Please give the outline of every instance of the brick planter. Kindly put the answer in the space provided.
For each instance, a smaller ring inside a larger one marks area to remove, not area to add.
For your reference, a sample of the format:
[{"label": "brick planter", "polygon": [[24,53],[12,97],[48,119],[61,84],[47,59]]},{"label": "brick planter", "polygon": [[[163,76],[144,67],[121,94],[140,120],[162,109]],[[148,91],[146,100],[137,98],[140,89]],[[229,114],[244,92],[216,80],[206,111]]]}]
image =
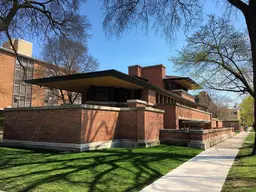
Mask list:
[{"label": "brick planter", "polygon": [[190,147],[206,149],[217,144],[218,143],[223,141],[233,136],[234,134],[234,128],[220,128],[216,129],[198,130],[178,130],[164,129],[160,131],[160,139],[161,143],[167,143],[181,145],[185,145]]}]

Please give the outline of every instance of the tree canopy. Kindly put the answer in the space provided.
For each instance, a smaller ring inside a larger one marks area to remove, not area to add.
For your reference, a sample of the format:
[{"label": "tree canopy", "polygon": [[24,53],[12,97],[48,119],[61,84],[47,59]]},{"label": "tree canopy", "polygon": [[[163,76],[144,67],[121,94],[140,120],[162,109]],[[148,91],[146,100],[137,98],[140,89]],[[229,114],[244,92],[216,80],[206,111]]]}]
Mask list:
[{"label": "tree canopy", "polygon": [[[50,69],[47,75],[49,76],[72,75],[72,74],[90,72],[94,71],[98,69],[99,65],[98,61],[92,56],[88,54],[88,50],[85,44],[75,41],[67,39],[63,37],[53,37],[55,38],[50,38],[44,46],[42,54],[44,60],[49,62],[53,64]],[[56,95],[65,103],[73,104],[78,96],[80,94],[67,91],[60,90],[60,94],[56,91]],[[43,72],[41,75],[44,75],[44,70]],[[39,73],[40,74],[40,70]]]},{"label": "tree canopy", "polygon": [[80,0],[50,0],[46,1],[36,0],[33,1],[29,0],[0,0],[0,40],[6,37],[6,36],[10,39],[15,36],[20,37],[29,35],[32,37],[42,38],[55,36],[56,35],[60,36],[64,36],[70,39],[80,39],[86,36],[86,30],[91,26],[87,20],[86,16],[79,14],[79,8],[80,4],[86,1]]},{"label": "tree canopy", "polygon": [[253,96],[254,92],[252,84],[253,80],[251,52],[250,52],[248,36],[245,32],[237,30],[231,25],[229,21],[223,18],[218,18],[212,15],[211,15],[208,22],[202,26],[193,34],[186,39],[186,43],[180,52],[178,52],[178,56],[170,59],[174,64],[177,71],[183,72],[193,76],[208,88],[218,90],[237,92],[244,93],[248,93]]},{"label": "tree canopy", "polygon": [[243,99],[243,100],[239,106],[240,110],[240,116],[244,124],[245,125],[252,126],[254,122],[254,104],[253,106],[254,100],[252,96],[247,96],[247,97]]}]

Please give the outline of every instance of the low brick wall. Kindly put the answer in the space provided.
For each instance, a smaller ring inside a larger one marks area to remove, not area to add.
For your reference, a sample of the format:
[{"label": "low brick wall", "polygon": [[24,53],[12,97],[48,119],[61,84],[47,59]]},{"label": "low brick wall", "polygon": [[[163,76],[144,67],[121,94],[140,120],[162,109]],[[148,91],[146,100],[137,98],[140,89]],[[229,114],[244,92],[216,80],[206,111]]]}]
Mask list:
[{"label": "low brick wall", "polygon": [[210,123],[204,125],[202,128],[207,128],[207,129],[211,128],[211,126],[210,122],[212,121],[212,118],[210,113],[200,110],[194,108],[188,107],[179,104],[173,105],[175,104],[160,104],[156,105],[157,108],[165,110],[164,117],[164,129],[174,129],[179,130],[179,120],[205,121]]},{"label": "low brick wall", "polygon": [[233,136],[234,134],[234,128],[217,128],[219,129],[198,130],[178,130],[164,129],[160,131],[160,139],[161,143],[165,143],[181,145],[185,145],[191,147],[206,149],[217,144],[218,143],[223,141],[228,138]]},{"label": "low brick wall", "polygon": [[244,128],[241,126],[239,121],[238,120],[236,121],[223,120],[223,126],[226,127],[234,127],[234,130],[239,132],[244,131]]},{"label": "low brick wall", "polygon": [[45,148],[50,149],[63,150],[82,151],[91,149],[102,148],[117,146],[134,146],[149,145],[159,143],[159,133],[163,126],[163,115],[164,111],[148,107],[123,108],[89,105],[71,105],[69,106],[37,107],[29,108],[9,108],[5,110],[4,134],[3,143],[8,145]]},{"label": "low brick wall", "polygon": [[223,121],[218,119],[212,118],[212,128],[223,128]]}]

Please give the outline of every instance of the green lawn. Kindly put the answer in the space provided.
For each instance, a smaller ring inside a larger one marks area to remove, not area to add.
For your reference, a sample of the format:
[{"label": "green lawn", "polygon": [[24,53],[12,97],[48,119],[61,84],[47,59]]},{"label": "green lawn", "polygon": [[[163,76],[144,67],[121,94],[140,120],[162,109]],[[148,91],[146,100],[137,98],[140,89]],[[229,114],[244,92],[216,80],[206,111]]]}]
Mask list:
[{"label": "green lawn", "polygon": [[256,191],[256,156],[250,156],[252,150],[254,139],[254,132],[251,132],[246,139],[236,159],[236,160],[230,170],[227,178],[222,190],[224,192],[232,191],[233,192],[247,191],[254,192]]},{"label": "green lawn", "polygon": [[201,152],[203,150],[183,147],[162,145],[149,148],[125,149],[110,149],[78,153],[63,153],[44,151],[8,148],[0,147],[0,189],[7,191],[80,191],[102,191],[106,192],[125,191],[137,191],[186,161]]}]

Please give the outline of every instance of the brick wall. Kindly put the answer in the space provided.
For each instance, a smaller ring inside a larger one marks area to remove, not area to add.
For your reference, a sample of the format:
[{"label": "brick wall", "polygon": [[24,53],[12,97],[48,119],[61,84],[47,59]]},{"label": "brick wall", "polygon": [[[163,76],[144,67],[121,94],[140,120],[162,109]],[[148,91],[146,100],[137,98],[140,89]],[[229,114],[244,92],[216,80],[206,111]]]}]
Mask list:
[{"label": "brick wall", "polygon": [[[32,106],[44,106],[44,101],[45,87],[41,87],[36,85],[33,85],[32,88]],[[46,66],[44,64],[37,61],[34,64],[33,79],[42,78],[44,78],[46,74]]]},{"label": "brick wall", "polygon": [[155,105],[156,105],[156,92],[152,90],[144,88],[142,91],[142,100],[147,101],[147,102],[152,104]]},{"label": "brick wall", "polygon": [[180,106],[176,106],[176,113],[178,118],[183,119],[189,119],[194,120],[192,119],[198,120],[202,120],[211,121],[211,115],[202,111],[198,111],[191,108],[188,108]]},{"label": "brick wall", "polygon": [[[226,139],[231,136],[233,136],[234,129],[232,128],[223,128],[221,129],[216,129],[200,131],[186,130],[188,131],[180,130],[167,130],[165,129],[160,131],[160,139],[161,143],[184,144],[188,146],[190,142],[199,143],[202,145],[205,145],[204,148],[207,148],[216,144]],[[193,146],[197,147],[196,145]]]},{"label": "brick wall", "polygon": [[186,92],[182,90],[175,90],[171,91],[175,94],[176,94],[182,97],[183,98],[193,102],[195,102],[195,97]]},{"label": "brick wall", "polygon": [[88,143],[93,142],[106,141],[115,139],[115,135],[117,135],[117,122],[119,114],[119,112],[117,111],[94,110],[93,110],[86,109],[82,111],[82,139],[81,143]]},{"label": "brick wall", "polygon": [[54,107],[48,108],[44,107],[36,108],[30,108],[16,109],[14,108],[5,110],[4,140],[13,140],[30,141],[45,142],[68,143],[73,143],[80,144],[96,142],[102,142],[111,140],[126,139],[133,141],[159,140],[159,131],[163,126],[163,113],[152,111],[148,111],[148,108],[128,109],[119,111],[120,108],[103,107],[103,109],[86,108],[78,106],[63,106],[61,107]]},{"label": "brick wall", "polygon": [[4,111],[5,118],[4,125],[4,139],[16,140],[31,141],[51,142],[68,143],[80,143],[81,127],[81,110],[77,109],[54,109],[50,110],[30,110]]},{"label": "brick wall", "polygon": [[118,138],[126,139],[134,141],[137,141],[137,111],[122,111],[119,113],[118,124],[118,128],[119,126],[118,133]]},{"label": "brick wall", "polygon": [[140,65],[135,65],[133,66],[129,66],[128,69],[128,73],[130,76],[134,76],[141,77],[142,75],[142,67],[138,66]]},{"label": "brick wall", "polygon": [[224,119],[223,124],[223,126],[226,127],[234,127],[235,131],[243,131],[243,129],[238,121],[225,121]]},{"label": "brick wall", "polygon": [[166,105],[161,104],[156,106],[157,108],[165,110],[164,117],[164,129],[178,129],[179,127],[179,123],[177,118],[176,117],[176,107],[173,105],[166,104]]},{"label": "brick wall", "polygon": [[213,128],[217,128],[217,121],[214,119],[212,119],[212,126]]},{"label": "brick wall", "polygon": [[152,84],[161,88],[164,88],[164,84],[163,79],[165,76],[165,67],[162,65],[156,65],[154,66],[144,67],[142,71],[142,77],[148,79],[148,82]]},{"label": "brick wall", "polygon": [[163,115],[162,113],[158,113],[146,111],[144,111],[144,130],[145,130],[144,135],[144,140],[152,140],[157,139],[159,138],[160,130],[161,129],[163,129],[164,125]]},{"label": "brick wall", "polygon": [[0,52],[0,108],[4,108],[8,106],[12,106],[13,87],[14,85],[14,70],[16,58],[11,54],[3,52]]},{"label": "brick wall", "polygon": [[[211,123],[211,116],[210,114],[203,111],[198,110],[191,108],[169,104],[158,104],[156,107],[160,109],[161,109],[165,110],[164,117],[164,129],[179,129],[179,119],[184,120],[199,120],[210,121]],[[211,124],[207,124],[203,127],[209,129],[211,125]]]}]

